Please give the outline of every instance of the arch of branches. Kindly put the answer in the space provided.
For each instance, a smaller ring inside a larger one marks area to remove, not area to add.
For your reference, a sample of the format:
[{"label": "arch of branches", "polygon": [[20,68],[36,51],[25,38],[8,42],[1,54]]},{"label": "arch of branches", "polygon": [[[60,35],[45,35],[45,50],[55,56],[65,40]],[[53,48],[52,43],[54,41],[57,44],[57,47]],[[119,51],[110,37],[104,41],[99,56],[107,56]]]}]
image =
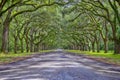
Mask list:
[{"label": "arch of branches", "polygon": [[118,0],[105,0],[107,1],[101,0],[0,0],[0,40],[1,52],[5,53],[14,51],[15,53],[20,52],[34,52],[38,51],[42,49],[53,49],[57,48],[72,49],[95,51],[99,52],[100,50],[104,50],[105,54],[106,53],[110,50],[114,51],[115,55],[116,54],[120,53],[120,1]]}]

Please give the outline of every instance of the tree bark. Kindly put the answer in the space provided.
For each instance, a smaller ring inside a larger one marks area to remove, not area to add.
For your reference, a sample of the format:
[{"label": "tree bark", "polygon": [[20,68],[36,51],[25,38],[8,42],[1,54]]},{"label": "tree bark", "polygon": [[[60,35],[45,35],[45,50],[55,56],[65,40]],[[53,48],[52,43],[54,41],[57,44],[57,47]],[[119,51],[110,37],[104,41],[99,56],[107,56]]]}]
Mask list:
[{"label": "tree bark", "polygon": [[114,22],[112,22],[110,23],[112,28],[113,39],[114,43],[114,54],[120,54],[119,48],[120,46],[119,47],[120,44],[119,39],[117,37],[116,32],[117,34],[116,21],[116,15],[114,13]]},{"label": "tree bark", "polygon": [[7,43],[8,45],[8,36],[9,26],[9,22],[4,21],[7,23],[4,23],[3,30],[2,39],[2,43],[1,52],[6,53],[8,52]]},{"label": "tree bark", "polygon": [[30,45],[30,52],[33,52],[33,37],[34,36],[30,35],[31,36]]},{"label": "tree bark", "polygon": [[26,52],[29,52],[29,45],[28,36],[27,34],[25,39],[26,47]]},{"label": "tree bark", "polygon": [[17,45],[18,39],[15,35],[14,37],[14,53],[17,53]]},{"label": "tree bark", "polygon": [[107,53],[108,51],[108,41],[106,40],[104,40],[104,53]]},{"label": "tree bark", "polygon": [[21,53],[25,52],[24,51],[23,44],[23,39],[20,39],[21,47]]},{"label": "tree bark", "polygon": [[99,41],[96,43],[97,47],[97,51],[99,54],[100,50]]},{"label": "tree bark", "polygon": [[120,42],[116,40],[114,42],[114,54],[120,54]]},{"label": "tree bark", "polygon": [[3,28],[2,41],[1,52],[6,53],[8,52],[8,39],[9,35],[8,37],[9,33],[8,35],[9,31],[10,19],[10,18],[12,10],[11,8],[8,12],[8,13],[5,20],[3,24]]},{"label": "tree bark", "polygon": [[93,42],[92,45],[92,52],[95,52],[95,42]]}]

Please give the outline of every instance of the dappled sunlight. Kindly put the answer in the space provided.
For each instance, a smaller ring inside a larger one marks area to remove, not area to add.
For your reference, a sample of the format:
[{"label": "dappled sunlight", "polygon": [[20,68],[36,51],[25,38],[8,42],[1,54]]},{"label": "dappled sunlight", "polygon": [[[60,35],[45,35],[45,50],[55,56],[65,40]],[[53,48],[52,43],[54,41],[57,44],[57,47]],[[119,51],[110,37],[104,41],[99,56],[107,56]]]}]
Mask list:
[{"label": "dappled sunlight", "polygon": [[43,67],[50,68],[56,68],[69,67],[83,67],[83,65],[78,64],[80,63],[75,63],[71,61],[72,62],[65,62],[67,61],[62,62],[56,61],[51,61],[53,62],[48,62],[50,63],[46,62],[44,64],[40,64],[40,66],[38,65],[34,65],[27,68],[45,68]]},{"label": "dappled sunlight", "polygon": [[97,71],[108,73],[116,74],[120,75],[120,72],[113,71],[105,70],[99,70]]},{"label": "dappled sunlight", "polygon": [[[68,54],[63,53],[65,52],[59,53],[57,52],[55,53],[56,52],[44,55],[39,55],[35,57],[21,61],[16,63],[8,64],[9,68],[7,70],[7,68],[1,71],[0,72],[0,79],[7,80],[31,80],[29,79],[38,80],[36,79],[43,80],[76,80],[94,80],[92,79],[99,80],[111,80],[112,78],[107,77],[108,75],[112,73],[113,74],[117,74],[113,71],[111,71],[106,68],[100,64],[97,64],[96,61],[91,60],[86,58],[86,59],[81,56],[75,56]],[[110,73],[106,74],[107,70]],[[13,66],[14,65],[16,66]]]},{"label": "dappled sunlight", "polygon": [[120,80],[120,0],[0,0],[0,80]]}]

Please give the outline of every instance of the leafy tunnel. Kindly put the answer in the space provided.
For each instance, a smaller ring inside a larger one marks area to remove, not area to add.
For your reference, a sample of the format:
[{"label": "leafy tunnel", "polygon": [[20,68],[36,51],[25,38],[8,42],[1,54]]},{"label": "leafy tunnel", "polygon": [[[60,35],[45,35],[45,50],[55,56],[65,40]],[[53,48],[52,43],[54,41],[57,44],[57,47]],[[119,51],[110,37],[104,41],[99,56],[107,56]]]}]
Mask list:
[{"label": "leafy tunnel", "polygon": [[14,51],[16,53],[20,51],[22,52],[26,51],[27,52],[38,52],[39,50],[46,49],[54,49],[58,48],[69,49],[76,49],[86,51],[96,51],[98,52],[103,49],[106,54],[109,50],[114,50],[115,55],[116,54],[120,53],[120,5],[120,1],[118,0],[0,0],[0,40],[1,52],[5,53]]}]

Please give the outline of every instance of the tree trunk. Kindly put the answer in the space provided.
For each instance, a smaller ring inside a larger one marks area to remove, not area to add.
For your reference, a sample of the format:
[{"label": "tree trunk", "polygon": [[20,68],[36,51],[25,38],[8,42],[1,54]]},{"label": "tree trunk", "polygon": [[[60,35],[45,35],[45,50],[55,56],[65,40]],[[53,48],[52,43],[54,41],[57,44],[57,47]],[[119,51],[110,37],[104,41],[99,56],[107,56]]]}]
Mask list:
[{"label": "tree trunk", "polygon": [[18,38],[14,36],[14,53],[17,53],[17,46]]},{"label": "tree trunk", "polygon": [[116,40],[115,42],[114,40],[114,54],[120,54],[120,42]]},{"label": "tree trunk", "polygon": [[37,44],[37,52],[39,52],[40,46],[41,45]]},{"label": "tree trunk", "polygon": [[30,46],[30,52],[33,52],[33,36],[31,34]]},{"label": "tree trunk", "polygon": [[26,52],[29,52],[29,46],[28,37],[25,38],[26,46]]},{"label": "tree trunk", "polygon": [[4,23],[3,30],[2,39],[2,43],[1,52],[6,53],[8,52],[8,47],[7,49],[8,45],[7,47],[8,42],[8,38],[9,26],[10,23],[5,21],[7,23]]},{"label": "tree trunk", "polygon": [[114,13],[114,22],[112,22],[110,23],[112,27],[112,31],[114,44],[114,54],[116,54],[120,53],[119,49],[120,50],[119,48],[120,46],[119,47],[120,43],[119,41],[118,41],[116,33],[117,33],[117,29],[116,25],[117,27],[116,20],[117,17]]},{"label": "tree trunk", "polygon": [[34,52],[38,52],[38,47],[37,49],[38,45],[36,44],[34,44]]},{"label": "tree trunk", "polygon": [[104,43],[104,53],[107,53],[108,51],[108,31],[109,33],[107,25],[107,22],[106,19],[104,23],[106,33],[105,31],[105,38],[103,39]]},{"label": "tree trunk", "polygon": [[21,53],[25,52],[24,51],[23,44],[23,39],[20,40],[21,46]]},{"label": "tree trunk", "polygon": [[92,46],[92,52],[95,52],[95,43],[93,41]]},{"label": "tree trunk", "polygon": [[91,51],[91,49],[89,45],[88,46],[88,50]]},{"label": "tree trunk", "polygon": [[29,44],[30,43],[26,42],[26,52],[29,52]]},{"label": "tree trunk", "polygon": [[104,53],[107,53],[108,51],[108,41],[106,40],[104,40]]},{"label": "tree trunk", "polygon": [[96,43],[97,49],[98,54],[100,51],[99,41],[97,41]]},{"label": "tree trunk", "polygon": [[82,51],[85,51],[85,46],[86,45],[82,44]]},{"label": "tree trunk", "polygon": [[79,46],[79,51],[81,48],[79,44]]},{"label": "tree trunk", "polygon": [[5,20],[3,24],[3,28],[2,41],[1,52],[6,53],[8,52],[8,39],[9,35],[8,37],[9,29],[10,21],[10,17],[12,10],[13,9],[9,9],[8,12],[8,13]]},{"label": "tree trunk", "polygon": [[30,42],[30,52],[33,52],[33,44],[34,43]]}]

